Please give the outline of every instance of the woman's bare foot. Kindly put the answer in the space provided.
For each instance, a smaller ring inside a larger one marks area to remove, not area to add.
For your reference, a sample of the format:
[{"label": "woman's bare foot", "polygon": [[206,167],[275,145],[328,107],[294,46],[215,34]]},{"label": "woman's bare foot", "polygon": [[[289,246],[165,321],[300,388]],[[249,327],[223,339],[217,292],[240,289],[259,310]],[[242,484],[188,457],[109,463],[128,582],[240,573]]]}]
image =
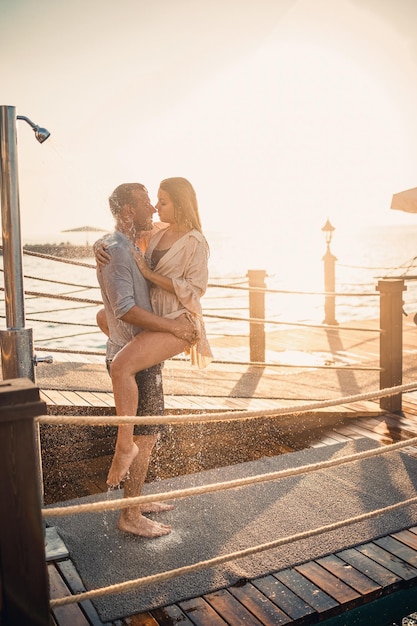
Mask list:
[{"label": "woman's bare foot", "polygon": [[116,487],[126,476],[132,463],[139,451],[137,445],[132,442],[132,447],[127,451],[121,451],[116,448],[108,474],[106,482],[110,487]]},{"label": "woman's bare foot", "polygon": [[155,513],[173,510],[174,509],[174,505],[165,503],[166,502],[150,502],[152,503],[145,504],[140,506],[141,511],[144,513],[151,513],[155,512]]},{"label": "woman's bare foot", "polygon": [[119,519],[118,526],[119,530],[139,536],[150,538],[154,538],[166,535],[171,532],[171,526],[167,525],[151,520],[144,516],[141,515],[134,518],[128,519],[122,516]]}]

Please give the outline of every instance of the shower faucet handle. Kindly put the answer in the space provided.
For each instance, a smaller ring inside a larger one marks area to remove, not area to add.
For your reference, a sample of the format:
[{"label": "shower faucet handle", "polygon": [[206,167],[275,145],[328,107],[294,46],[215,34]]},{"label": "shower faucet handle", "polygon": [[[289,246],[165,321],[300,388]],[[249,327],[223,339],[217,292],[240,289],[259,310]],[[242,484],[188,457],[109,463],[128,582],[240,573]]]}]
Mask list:
[{"label": "shower faucet handle", "polygon": [[45,363],[52,364],[53,362],[53,356],[51,355],[47,355],[43,357],[39,357],[36,355],[34,355],[33,360],[35,366],[39,364],[40,363]]}]

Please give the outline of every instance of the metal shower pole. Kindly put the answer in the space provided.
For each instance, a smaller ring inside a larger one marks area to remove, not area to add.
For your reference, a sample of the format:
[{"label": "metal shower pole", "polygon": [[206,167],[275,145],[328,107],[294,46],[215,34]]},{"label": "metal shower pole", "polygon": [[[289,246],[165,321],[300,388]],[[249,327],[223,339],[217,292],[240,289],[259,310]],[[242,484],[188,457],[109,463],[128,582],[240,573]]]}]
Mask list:
[{"label": "metal shower pole", "polygon": [[[52,362],[51,356],[35,359],[33,353],[33,338],[32,329],[25,328],[25,317],[20,214],[16,120],[25,120],[33,128],[37,140],[42,144],[49,136],[49,131],[36,125],[24,116],[16,116],[16,107],[2,105],[0,109],[0,174],[2,230],[5,295],[5,309],[7,330],[0,330],[0,340],[3,380],[22,378],[26,378],[35,383],[35,363],[41,361]],[[46,560],[68,555],[67,549],[52,527],[45,534]],[[38,460],[38,478],[41,502],[43,502],[43,480],[39,425],[35,425],[35,438]]]},{"label": "metal shower pole", "polygon": [[0,170],[1,204],[3,251],[6,323],[7,330],[0,330],[0,337],[3,379],[20,378],[27,378],[34,382],[35,378],[34,369],[32,329],[25,328],[25,319],[20,220],[16,120],[16,109],[12,106],[0,106]]}]

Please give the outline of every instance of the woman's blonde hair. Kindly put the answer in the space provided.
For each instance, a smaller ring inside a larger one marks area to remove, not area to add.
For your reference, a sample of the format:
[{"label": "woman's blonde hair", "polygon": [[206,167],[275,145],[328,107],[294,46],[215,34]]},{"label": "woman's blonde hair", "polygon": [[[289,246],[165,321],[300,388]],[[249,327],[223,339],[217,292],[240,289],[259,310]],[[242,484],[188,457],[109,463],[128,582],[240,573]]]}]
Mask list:
[{"label": "woman's blonde hair", "polygon": [[190,229],[195,229],[202,233],[201,221],[199,215],[198,204],[196,194],[194,189],[190,182],[186,179],[181,177],[173,177],[162,180],[159,187],[168,194],[173,202],[176,220],[179,226],[185,226]]}]

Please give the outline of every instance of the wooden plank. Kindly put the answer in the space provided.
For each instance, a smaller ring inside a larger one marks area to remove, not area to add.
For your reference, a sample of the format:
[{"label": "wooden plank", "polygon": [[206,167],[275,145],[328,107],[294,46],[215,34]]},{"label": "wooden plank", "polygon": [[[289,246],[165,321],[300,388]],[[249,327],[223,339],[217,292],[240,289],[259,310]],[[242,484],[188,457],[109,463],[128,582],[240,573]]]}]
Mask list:
[{"label": "wooden plank", "polygon": [[415,458],[417,458],[417,447],[411,447],[411,446],[402,449],[402,452],[407,454]]},{"label": "wooden plank", "polygon": [[91,406],[99,407],[103,406],[103,405],[102,401],[98,399],[96,395],[92,392],[78,391],[77,393]]},{"label": "wooden plank", "polygon": [[401,577],[396,575],[355,548],[351,548],[335,553],[338,557],[350,564],[383,587],[388,587],[401,581]]},{"label": "wooden plank", "polygon": [[325,445],[335,445],[339,443],[340,443],[340,439],[338,437],[334,437],[330,435],[327,431],[322,437],[321,436],[318,442],[316,442],[316,446],[317,448],[317,443],[321,443]]},{"label": "wooden plank", "polygon": [[381,548],[374,543],[370,542],[356,547],[356,549],[364,554],[395,574],[403,580],[409,580],[417,575],[417,570],[408,565],[385,550]]},{"label": "wooden plank", "polygon": [[[57,607],[52,610],[53,615],[60,626],[90,626],[88,621],[78,604],[69,604],[61,607]],[[53,599],[72,595],[59,574],[56,568],[53,564],[49,564],[48,568],[50,588],[50,597]]]},{"label": "wooden plank", "polygon": [[113,394],[112,394],[108,392],[100,392],[94,391],[93,394],[97,399],[101,401],[104,406],[108,406],[114,408],[114,401]]},{"label": "wooden plank", "polygon": [[[79,593],[87,591],[74,565],[70,559],[64,559],[66,560],[56,562],[55,565],[73,595]],[[102,623],[94,606],[90,600],[86,600],[79,604],[87,617],[91,626],[102,626]]]},{"label": "wooden plank", "polygon": [[417,436],[417,426],[414,419],[411,422],[402,418],[396,422],[395,422],[385,415],[383,421],[387,432],[396,437],[400,440],[405,440],[409,438],[413,438]]},{"label": "wooden plank", "polygon": [[216,592],[204,595],[204,599],[211,605],[230,626],[242,626],[243,623],[246,626],[263,626],[261,622],[251,613],[227,590],[223,589]]},{"label": "wooden plank", "polygon": [[184,613],[192,619],[192,623],[198,626],[227,626],[227,622],[221,618],[218,614],[210,605],[207,601],[200,597],[199,597],[177,603]]},{"label": "wooden plank", "polygon": [[206,409],[204,404],[198,402],[195,397],[187,396],[177,396],[176,400],[181,409],[196,410],[200,411]]},{"label": "wooden plank", "polygon": [[168,606],[152,610],[151,613],[155,618],[160,626],[174,626],[179,623],[182,626],[195,626],[193,623],[180,608],[176,605],[170,605]]},{"label": "wooden plank", "polygon": [[398,558],[412,566],[412,571],[413,569],[416,576],[417,571],[414,567],[417,566],[417,552],[411,548],[405,545],[391,536],[387,536],[374,540],[374,543],[378,545]]},{"label": "wooden plank", "polygon": [[312,582],[318,587],[341,604],[344,604],[360,598],[360,594],[330,572],[313,561],[311,561],[295,567],[294,569],[310,580]]},{"label": "wooden plank", "polygon": [[[209,403],[208,403],[206,398],[202,398],[198,396],[193,396],[192,400],[191,401],[188,397],[186,400],[190,402],[190,406],[194,409],[196,409],[200,411],[204,411],[208,409],[209,407]],[[218,403],[217,402],[216,407],[217,408],[221,407],[222,406]],[[213,404],[212,403],[210,408],[212,408]]]},{"label": "wooden plank", "polygon": [[352,427],[344,424],[340,425],[336,426],[335,425],[334,430],[338,433],[346,435],[349,439],[360,440],[358,439],[363,439],[366,437],[362,434],[360,434],[355,431]]},{"label": "wooden plank", "polygon": [[306,602],[278,580],[275,576],[270,575],[252,580],[252,582],[259,590],[295,621],[299,623],[303,623],[305,618],[317,612]]},{"label": "wooden plank", "polygon": [[404,530],[396,533],[392,536],[394,537],[405,544],[416,550],[417,550],[417,535],[414,533],[409,529],[408,530]]},{"label": "wooden plank", "polygon": [[[212,409],[218,409],[224,406],[224,397],[208,396],[197,396],[199,404],[200,402],[206,407]],[[196,397],[193,398],[196,399]]]},{"label": "wooden plank", "polygon": [[379,435],[371,430],[362,427],[356,423],[351,425],[351,429],[357,434],[370,439],[373,439],[381,443],[389,444],[395,441],[392,437]]},{"label": "wooden plank", "polygon": [[332,429],[323,433],[324,438],[330,437],[333,440],[337,443],[343,443],[347,441],[351,441],[351,437],[348,436],[340,433],[335,430],[336,429]]},{"label": "wooden plank", "polygon": [[45,402],[49,405],[53,405],[57,403],[50,397],[49,393],[44,390],[40,390],[39,395],[40,395],[40,399]]},{"label": "wooden plank", "polygon": [[345,561],[339,558],[335,555],[330,555],[316,560],[316,562],[350,586],[364,596],[369,596],[372,594],[376,594],[381,589],[381,585],[372,580],[361,572]]},{"label": "wooden plank", "polygon": [[43,390],[44,395],[49,399],[46,399],[47,404],[64,405],[68,404],[67,403],[66,398],[64,397],[60,391],[52,390],[47,389],[49,390]]},{"label": "wooden plank", "polygon": [[[392,426],[401,428],[402,426],[406,426],[410,427],[414,432],[417,427],[415,416],[408,416],[405,414],[399,414],[385,413],[383,417],[383,421]],[[413,405],[415,410],[417,409],[416,405]]]},{"label": "wooden plank", "polygon": [[[159,626],[159,625],[155,618],[151,614],[146,612],[147,613],[143,613],[130,616],[123,620],[123,624],[130,626]],[[117,622],[111,622],[116,626],[116,624],[121,624],[118,620]],[[111,626],[110,624],[107,626]]]},{"label": "wooden plank", "polygon": [[291,623],[293,620],[273,603],[258,589],[250,583],[246,583],[243,585],[235,585],[229,588],[230,593],[244,606],[256,616],[264,626],[277,626]]},{"label": "wooden plank", "polygon": [[230,409],[242,410],[246,410],[249,404],[248,399],[246,398],[238,398],[226,397],[224,400],[224,406]]},{"label": "wooden plank", "polygon": [[379,415],[385,413],[380,408],[378,403],[374,401],[366,400],[359,401],[353,402],[349,404],[350,408],[359,413],[362,411],[371,413],[375,413]]},{"label": "wooden plank", "polygon": [[66,390],[61,392],[63,396],[67,401],[67,405],[68,404],[72,406],[79,406],[84,407],[91,406],[90,402],[89,402],[83,398],[82,397],[78,392]]},{"label": "wooden plank", "polygon": [[362,418],[361,424],[367,427],[371,427],[375,424],[375,428],[379,430],[384,429],[386,433],[393,435],[395,434],[399,439],[405,439],[416,436],[417,432],[417,426],[414,420],[410,420],[398,416],[393,419],[389,415],[385,414],[382,420],[375,421],[370,418]]},{"label": "wooden plank", "polygon": [[358,420],[358,423],[365,428],[379,432],[390,434],[399,434],[401,430],[399,423],[395,423],[391,422],[387,414],[385,414],[379,418],[369,417],[363,417]]},{"label": "wooden plank", "polygon": [[175,396],[165,395],[164,398],[165,408],[168,409],[181,409],[185,406],[184,405],[181,398]]},{"label": "wooden plank", "polygon": [[331,610],[338,606],[337,602],[308,579],[294,569],[286,569],[273,574],[275,577],[290,589],[311,606],[319,613],[323,613]]}]

